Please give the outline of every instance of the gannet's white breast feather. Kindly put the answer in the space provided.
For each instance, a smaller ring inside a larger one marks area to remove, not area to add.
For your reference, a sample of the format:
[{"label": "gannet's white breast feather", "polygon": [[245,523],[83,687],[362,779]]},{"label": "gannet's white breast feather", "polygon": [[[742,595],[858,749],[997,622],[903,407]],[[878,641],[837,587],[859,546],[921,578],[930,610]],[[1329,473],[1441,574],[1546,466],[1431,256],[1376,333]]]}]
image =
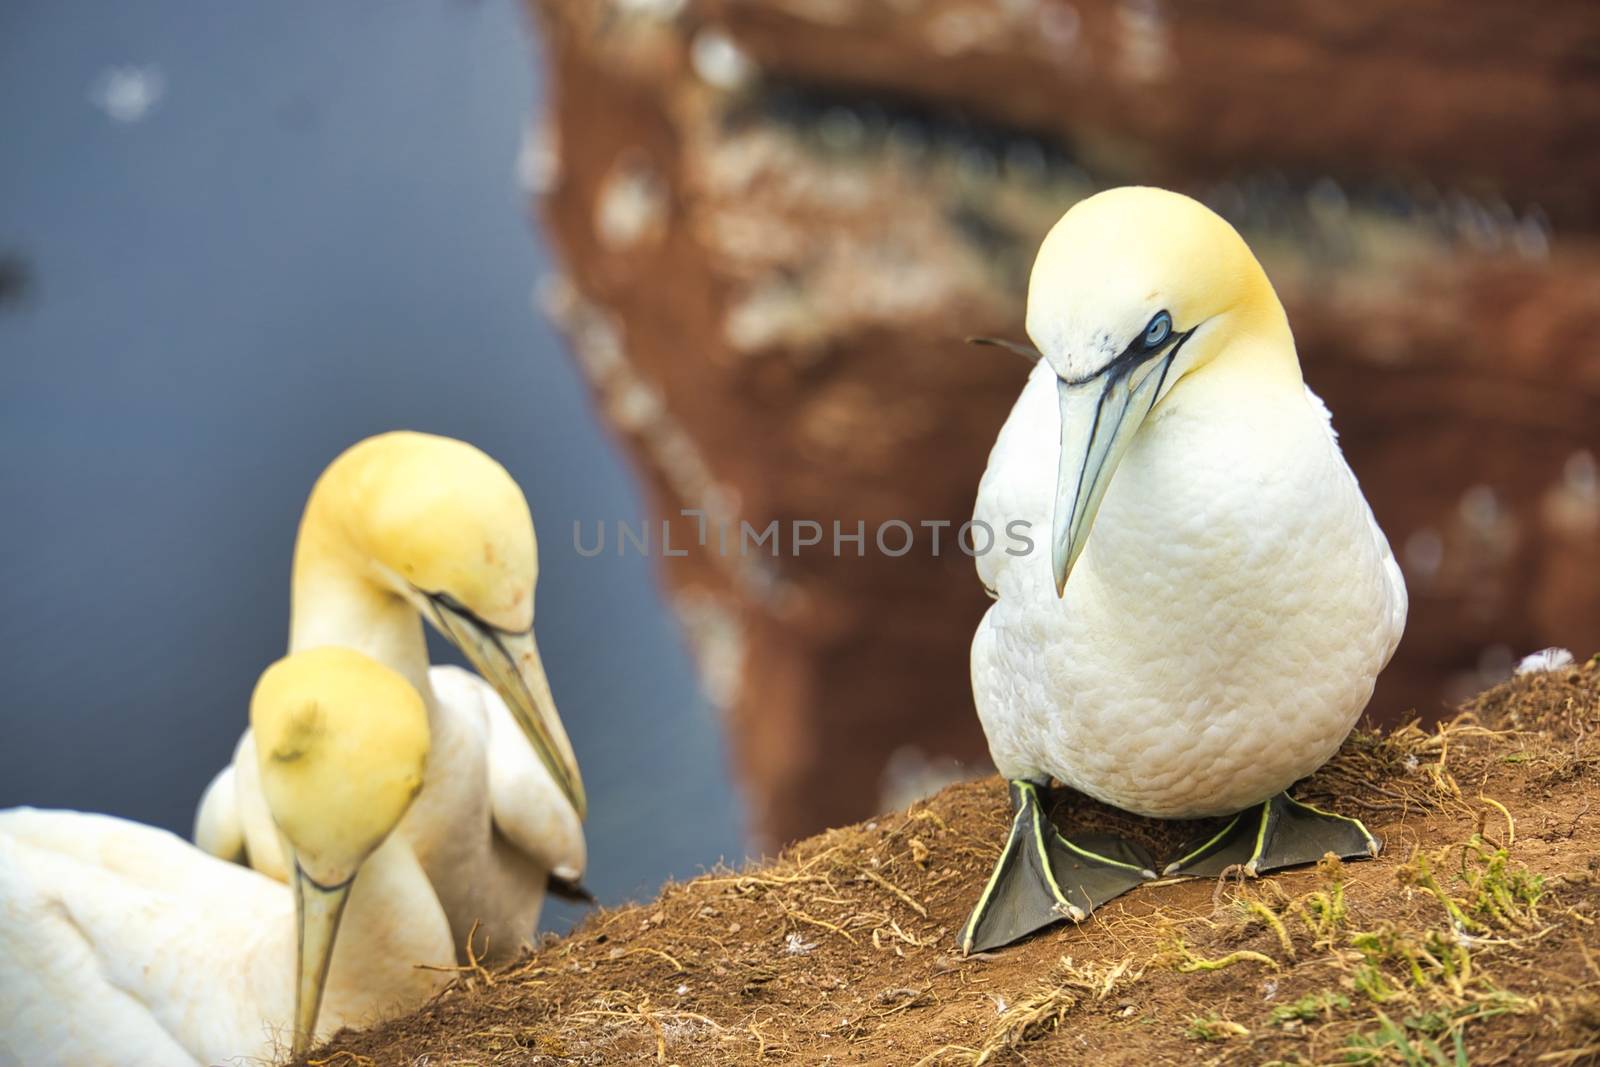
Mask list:
[{"label": "gannet's white breast feather", "polygon": [[979,561],[980,576],[998,595],[977,631],[971,653],[974,696],[997,768],[1008,777],[1054,777],[1115,805],[1162,818],[1235,812],[1290,785],[1330,758],[1364,708],[1377,673],[1394,652],[1406,614],[1404,586],[1392,554],[1334,440],[1324,407],[1310,394],[1200,375],[1181,382],[1145,423],[1116,473],[1063,598],[1055,597],[1049,550],[1060,420],[1047,367],[1030,377],[992,452],[974,513],[998,528],[1016,518],[1033,523],[1037,550],[1021,559],[994,552]]}]

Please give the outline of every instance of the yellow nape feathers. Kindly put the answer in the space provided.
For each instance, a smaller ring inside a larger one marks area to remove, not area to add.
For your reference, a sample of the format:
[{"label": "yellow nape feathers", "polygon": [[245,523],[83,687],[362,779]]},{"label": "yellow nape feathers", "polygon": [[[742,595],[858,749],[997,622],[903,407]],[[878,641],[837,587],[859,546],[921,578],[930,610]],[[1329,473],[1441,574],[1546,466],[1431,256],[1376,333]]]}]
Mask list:
[{"label": "yellow nape feathers", "polygon": [[1285,313],[1263,268],[1239,233],[1218,214],[1192,198],[1160,188],[1132,186],[1106,190],[1077,203],[1064,214],[1043,240],[1030,277],[1026,322],[1027,333],[1059,375],[1072,381],[1104,367],[1161,310],[1170,314],[1175,332],[1194,331],[1177,372],[1197,370],[1227,348],[1249,359],[1264,348],[1273,352],[1272,372],[1298,380],[1299,372]]}]

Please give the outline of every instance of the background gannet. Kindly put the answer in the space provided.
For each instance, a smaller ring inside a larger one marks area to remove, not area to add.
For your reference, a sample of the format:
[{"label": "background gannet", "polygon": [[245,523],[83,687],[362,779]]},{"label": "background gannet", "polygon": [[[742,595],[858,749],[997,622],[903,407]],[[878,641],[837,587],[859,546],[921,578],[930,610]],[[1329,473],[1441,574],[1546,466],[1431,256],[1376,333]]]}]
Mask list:
[{"label": "background gannet", "polygon": [[[362,651],[406,676],[425,700],[434,743],[423,789],[398,831],[420,859],[451,922],[459,957],[476,924],[478,958],[501,959],[517,952],[534,934],[548,883],[576,882],[585,866],[584,794],[576,762],[550,692],[532,630],[538,547],[524,494],[501,465],[467,443],[431,435],[398,431],[363,440],[339,456],[318,479],[307,504],[296,544],[292,582],[290,650],[337,644]],[[254,738],[246,732],[231,763],[207,791],[196,817],[196,843],[224,856],[242,839],[251,866],[283,881],[289,877],[255,774]],[[430,668],[419,613],[461,650],[491,684],[455,667]]]},{"label": "background gannet", "polygon": [[1262,268],[1232,226],[1192,199],[1154,188],[1121,188],[1089,197],[1068,211],[1043,241],[1030,279],[1026,329],[1042,355],[998,437],[979,487],[974,517],[998,529],[1023,519],[1050,548],[1016,557],[997,551],[978,557],[979,576],[995,599],[976,632],[971,653],[973,695],[995,765],[1010,782],[1016,813],[1011,838],[960,939],[965,951],[996,947],[1064,916],[1078,919],[1155,872],[1140,848],[1105,838],[1068,840],[1055,833],[1038,797],[1052,777],[1118,808],[1165,819],[1235,814],[1220,834],[1185,848],[1166,873],[1213,874],[1236,863],[1252,874],[1335,852],[1345,856],[1373,854],[1378,844],[1360,824],[1292,802],[1283,791],[1331,757],[1356,721],[1401,636],[1408,602],[1400,571],[1337,445],[1325,407],[1304,385],[1286,316]]},{"label": "background gannet", "polygon": [[418,1005],[449,977],[441,970],[455,961],[449,926],[424,873],[404,841],[390,835],[421,783],[428,749],[427,717],[419,696],[401,676],[352,651],[328,647],[289,657],[266,670],[252,698],[252,725],[261,741],[260,781],[295,864],[292,889],[251,870],[206,855],[168,832],[97,814],[21,809],[0,813],[0,1065],[163,1066],[275,1059],[284,1044],[302,1051],[312,1036]]}]

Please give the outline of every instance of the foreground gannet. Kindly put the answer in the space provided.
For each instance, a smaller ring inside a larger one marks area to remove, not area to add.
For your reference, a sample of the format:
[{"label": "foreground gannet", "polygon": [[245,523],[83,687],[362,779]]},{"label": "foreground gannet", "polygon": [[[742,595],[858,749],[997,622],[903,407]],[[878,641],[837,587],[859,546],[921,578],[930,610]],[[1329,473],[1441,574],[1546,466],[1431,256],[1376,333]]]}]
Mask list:
[{"label": "foreground gannet", "polygon": [[[533,938],[547,885],[576,881],[585,866],[584,794],[575,759],[552,698],[532,632],[537,547],[527,502],[509,473],[488,456],[462,441],[399,431],[364,440],[340,455],[319,478],[306,505],[296,546],[292,582],[290,650],[335,645],[359,649],[405,676],[425,699],[434,746],[423,790],[398,830],[420,859],[449,918],[460,956],[475,926],[478,958],[504,959]],[[196,818],[196,842],[215,854],[232,859],[243,849],[251,866],[283,881],[289,876],[255,774],[254,739],[246,733],[231,764],[208,789]],[[457,668],[430,668],[419,612],[462,651],[493,687]]]},{"label": "foreground gannet", "polygon": [[301,1053],[314,1035],[417,1006],[443,983],[455,958],[447,920],[408,844],[390,835],[421,785],[429,746],[426,712],[417,693],[401,676],[348,649],[324,648],[291,656],[265,671],[252,698],[251,718],[261,755],[259,773],[275,827],[286,839],[294,869],[292,888],[199,851],[164,831],[100,815],[22,809],[0,813],[0,1065],[137,1065],[147,1067],[271,1060],[284,1042]]},{"label": "foreground gannet", "polygon": [[1030,278],[1026,329],[1042,355],[993,447],[974,513],[993,530],[1049,531],[1048,552],[989,552],[976,561],[994,601],[975,635],[971,655],[974,698],[995,765],[1010,782],[1016,814],[1007,846],[960,938],[965,952],[1000,946],[1065,916],[1079,921],[1098,905],[1156,874],[1143,850],[1110,838],[1067,840],[1053,830],[1039,793],[1054,778],[1114,806],[1161,819],[1234,815],[1221,832],[1182,851],[1165,874],[1214,875],[1235,864],[1253,874],[1334,854],[1375,855],[1378,843],[1361,824],[1296,803],[1283,791],[1329,759],[1352,728],[1401,635],[1408,603],[1401,574],[1335,439],[1325,407],[1305,388],[1285,314],[1261,266],[1232,227],[1198,202],[1160,189],[1123,187],[1074,205],[1045,238]]}]

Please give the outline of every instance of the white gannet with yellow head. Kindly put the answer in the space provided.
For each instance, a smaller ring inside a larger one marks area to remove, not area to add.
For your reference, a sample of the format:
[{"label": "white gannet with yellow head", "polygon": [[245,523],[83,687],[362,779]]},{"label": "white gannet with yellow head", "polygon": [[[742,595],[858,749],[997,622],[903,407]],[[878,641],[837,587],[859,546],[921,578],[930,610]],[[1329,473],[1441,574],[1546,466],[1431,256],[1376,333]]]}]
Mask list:
[{"label": "white gannet with yellow head", "polygon": [[23,809],[0,812],[0,1041],[0,1064],[179,1065],[276,1060],[284,1045],[299,1055],[316,1036],[419,1006],[441,986],[455,957],[448,922],[409,844],[392,835],[422,784],[430,746],[426,712],[417,692],[398,674],[351,650],[323,648],[287,657],[264,672],[252,698],[251,717],[261,759],[258,771],[275,831],[282,833],[294,873],[292,888],[204,853],[164,831],[101,815]]},{"label": "white gannet with yellow head", "polygon": [[[434,743],[424,786],[398,832],[417,853],[451,922],[459,956],[476,925],[478,958],[506,959],[532,940],[548,884],[560,889],[574,884],[585,868],[584,792],[576,761],[552,696],[532,631],[538,548],[527,501],[508,472],[483,452],[456,439],[399,431],[360,441],[334,460],[312,489],[301,523],[293,563],[290,650],[332,645],[357,649],[402,674],[424,698]],[[289,877],[254,769],[256,740],[246,733],[232,763],[207,790],[196,819],[196,843],[228,859],[243,854],[251,866],[283,881]],[[450,666],[429,669],[423,618],[466,654],[483,679]]]},{"label": "white gannet with yellow head", "polygon": [[1304,385],[1286,315],[1261,266],[1232,226],[1193,199],[1160,189],[1135,187],[1106,191],[1071,207],[1043,241],[1030,279],[1026,328],[1041,355],[990,454],[973,516],[999,530],[1021,520],[1045,545],[1029,554],[988,553],[976,560],[981,580],[995,599],[975,635],[970,659],[975,702],[996,767],[1010,781],[1016,813],[1010,840],[960,939],[966,952],[999,946],[1063,917],[1076,919],[1156,873],[1149,855],[1113,839],[1063,838],[1049,824],[1039,794],[1054,778],[1111,805],[1158,818],[1234,817],[1218,834],[1189,846],[1165,868],[1167,874],[1213,875],[1235,864],[1252,874],[1335,854],[1374,855],[1379,845],[1360,823],[1300,805],[1283,791],[1330,759],[1354,725],[1401,636],[1408,603],[1401,573],[1336,442],[1326,407]]}]

